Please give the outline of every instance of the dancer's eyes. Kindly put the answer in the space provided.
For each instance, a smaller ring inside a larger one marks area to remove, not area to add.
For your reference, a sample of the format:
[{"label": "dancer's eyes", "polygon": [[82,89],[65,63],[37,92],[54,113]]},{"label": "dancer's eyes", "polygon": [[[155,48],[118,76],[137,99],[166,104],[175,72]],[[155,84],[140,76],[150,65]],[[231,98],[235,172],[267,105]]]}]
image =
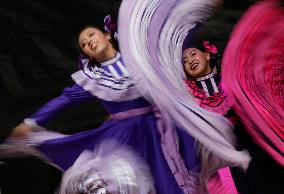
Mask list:
[{"label": "dancer's eyes", "polygon": [[86,45],[86,43],[82,43],[81,46],[81,48],[84,48]]},{"label": "dancer's eyes", "polygon": [[95,35],[95,32],[91,32],[89,35],[89,37],[93,37],[91,36]]},{"label": "dancer's eyes", "polygon": [[188,64],[188,60],[187,57],[184,57],[182,60],[182,63],[184,66],[187,62]]}]

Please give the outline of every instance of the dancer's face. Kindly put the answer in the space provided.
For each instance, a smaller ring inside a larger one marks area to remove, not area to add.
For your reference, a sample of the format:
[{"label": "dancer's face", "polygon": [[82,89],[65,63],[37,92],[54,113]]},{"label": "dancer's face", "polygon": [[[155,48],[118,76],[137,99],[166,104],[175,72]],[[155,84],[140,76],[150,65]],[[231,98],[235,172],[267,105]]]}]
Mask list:
[{"label": "dancer's face", "polygon": [[109,34],[103,32],[96,28],[92,27],[88,27],[81,31],[81,32],[79,36],[79,43],[80,47],[82,50],[88,57],[93,58],[99,61],[100,63],[100,59],[104,58],[105,55],[112,49],[113,49],[112,45],[110,41],[111,38]]},{"label": "dancer's face", "polygon": [[191,76],[195,78],[201,77],[206,75],[212,72],[212,68],[210,66],[209,62],[210,58],[210,54],[205,52],[200,51],[199,49],[193,48],[186,48],[183,53],[182,62],[184,66],[185,71]]}]

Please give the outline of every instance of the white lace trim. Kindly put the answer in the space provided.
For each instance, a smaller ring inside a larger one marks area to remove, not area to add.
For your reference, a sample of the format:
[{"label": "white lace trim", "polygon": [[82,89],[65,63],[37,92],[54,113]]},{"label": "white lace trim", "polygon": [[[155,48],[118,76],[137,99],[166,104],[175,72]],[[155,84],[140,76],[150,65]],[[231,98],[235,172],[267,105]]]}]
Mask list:
[{"label": "white lace trim", "polygon": [[203,81],[207,79],[213,78],[216,73],[217,72],[213,71],[211,73],[205,76],[198,78],[195,79],[198,81]]},{"label": "white lace trim", "polygon": [[121,58],[121,54],[118,52],[117,52],[115,57],[111,59],[100,63],[102,66],[106,66],[114,63],[120,59]]}]

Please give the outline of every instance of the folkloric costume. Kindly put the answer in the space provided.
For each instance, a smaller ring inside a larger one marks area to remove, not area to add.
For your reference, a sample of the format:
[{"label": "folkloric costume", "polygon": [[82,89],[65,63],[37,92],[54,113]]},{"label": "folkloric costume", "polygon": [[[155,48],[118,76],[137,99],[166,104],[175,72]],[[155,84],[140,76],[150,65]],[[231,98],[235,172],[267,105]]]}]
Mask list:
[{"label": "folkloric costume", "polygon": [[194,97],[195,102],[201,107],[207,110],[218,113],[225,116],[232,107],[232,101],[223,87],[221,79],[221,69],[220,65],[221,57],[215,45],[208,42],[210,41],[203,41],[202,43],[196,42],[190,43],[189,47],[197,48],[203,52],[210,53],[210,62],[209,64],[213,70],[210,74],[198,78],[194,78],[189,75],[185,72],[187,78],[185,82],[187,87],[191,93]]},{"label": "folkloric costume", "polygon": [[[230,96],[226,92],[222,85],[220,71],[221,71],[220,62],[221,58],[216,46],[214,44],[210,44],[209,41],[197,42],[199,41],[190,40],[190,42],[185,41],[183,48],[196,48],[203,52],[206,52],[210,54],[210,59],[208,63],[212,69],[212,72],[207,75],[202,76],[204,77],[195,78],[191,76],[185,71],[186,77],[185,83],[189,90],[191,94],[195,97],[194,101],[201,107],[212,112],[215,112],[224,116],[234,123],[237,119],[232,112],[232,101]],[[231,174],[229,167],[218,170],[210,179],[208,183],[208,189],[211,194],[225,193],[236,194],[238,193]]]},{"label": "folkloric costume", "polygon": [[[230,123],[223,117],[207,111],[201,108],[193,101],[192,97],[187,90],[182,78],[185,77],[182,65],[180,62],[183,42],[189,31],[197,25],[197,23],[201,23],[211,15],[212,9],[221,1],[213,0],[208,1],[202,0],[175,0],[171,1],[163,0],[153,0],[149,1],[141,0],[123,0],[119,13],[118,34],[122,55],[129,70],[134,75],[135,82],[138,86],[139,90],[145,98],[154,103],[164,115],[168,115],[172,118],[171,122],[179,125],[188,133],[194,137],[202,145],[201,149],[203,161],[202,172],[207,175],[214,173],[220,166],[239,165],[246,168],[250,159],[246,152],[242,152],[234,150],[235,139]],[[166,149],[167,145],[161,145]],[[167,137],[162,135],[162,139]]]},{"label": "folkloric costume", "polygon": [[[198,177],[194,175],[200,165],[194,147],[194,140],[189,134],[183,134],[179,141],[181,146],[185,151],[183,158],[184,162],[178,152],[178,145],[175,145],[175,138],[179,138],[176,130],[170,135],[171,150],[168,150],[170,157],[167,159],[161,149],[160,140],[160,134],[164,128],[164,120],[151,104],[141,96],[128,71],[119,52],[118,51],[115,57],[100,64],[100,66],[90,66],[88,59],[81,57],[80,61],[82,69],[73,74],[72,77],[76,83],[73,87],[65,89],[62,94],[45,105],[29,118],[24,121],[27,123],[35,123],[41,126],[45,126],[49,119],[64,108],[73,104],[92,99],[98,99],[111,115],[109,120],[105,121],[101,127],[76,134],[62,137],[60,133],[56,139],[56,134],[38,131],[32,134],[29,139],[30,143],[36,144],[38,149],[56,165],[65,170],[70,168],[76,160],[82,160],[80,154],[85,150],[93,150],[103,142],[112,141],[116,142],[115,148],[129,147],[141,157],[144,165],[148,165],[151,170],[155,184],[155,189],[157,193],[186,193],[194,192],[198,184]],[[121,193],[125,192],[129,193],[131,189],[127,187],[118,184],[117,192]],[[110,156],[120,152],[109,149],[105,154]],[[104,156],[102,152],[98,158],[94,153],[95,161]],[[127,167],[135,162],[124,163]],[[102,167],[99,171],[103,172],[106,167]],[[142,185],[137,184],[138,190]],[[134,177],[140,177],[136,173]],[[140,167],[131,167],[134,169]],[[176,182],[173,173],[176,177]],[[76,170],[74,166],[72,169]],[[107,180],[102,179],[103,182]]]},{"label": "folkloric costume", "polygon": [[[122,193],[161,193],[196,193],[199,185],[198,174],[200,163],[194,145],[194,139],[188,134],[176,127],[169,132],[167,140],[170,145],[166,154],[161,148],[161,135],[166,128],[167,118],[162,117],[161,113],[139,94],[139,90],[134,83],[127,69],[119,52],[118,51],[115,57],[96,66],[91,66],[90,61],[82,55],[79,61],[81,69],[72,75],[75,85],[65,89],[61,95],[47,103],[31,116],[24,121],[27,124],[39,129],[27,137],[28,144],[40,150],[40,154],[26,147],[20,147],[22,152],[36,154],[66,172],[61,185],[61,193],[92,192],[104,191]],[[43,129],[49,120],[56,116],[56,113],[73,104],[95,99],[99,100],[111,115],[109,120],[105,121],[101,127],[72,135],[65,135],[53,132],[48,132]],[[16,152],[9,152],[3,144],[0,156],[8,156]],[[112,148],[100,148],[110,142],[114,142]],[[109,169],[110,165],[114,169]]]},{"label": "folkloric costume", "polygon": [[[187,31],[195,26],[195,22],[202,22],[211,14],[211,10],[219,1],[206,1],[194,0],[190,1],[144,0],[124,0],[120,9],[118,31],[118,35],[122,57],[118,51],[114,58],[104,62],[97,66],[92,66],[87,58],[81,57],[80,62],[81,69],[71,76],[76,83],[73,87],[66,88],[61,95],[45,105],[24,122],[42,126],[59,111],[72,104],[92,99],[100,101],[112,116],[101,127],[70,136],[39,131],[32,134],[29,139],[51,162],[64,170],[69,169],[77,161],[81,165],[81,158],[85,157],[84,150],[94,150],[104,142],[110,140],[115,141],[117,149],[122,147],[123,151],[108,151],[115,156],[127,152],[129,146],[135,154],[129,153],[134,159],[136,155],[144,159],[141,166],[147,166],[152,173],[145,173],[143,177],[152,174],[156,192],[161,194],[172,193],[199,193],[199,171],[200,163],[196,153],[193,136],[204,146],[202,151],[206,156],[206,161],[211,164],[202,168],[201,176],[214,173],[221,166],[230,164],[247,167],[250,159],[246,152],[239,152],[234,149],[234,141],[229,122],[222,117],[206,111],[196,105],[184,90],[185,86],[182,81],[183,71],[179,60],[181,55],[177,51]],[[139,183],[139,174],[125,173],[119,173],[134,178],[130,181],[119,184],[116,193],[129,193],[131,182]],[[142,194],[144,190],[139,190],[143,185],[136,184],[136,189]],[[124,165],[128,166],[135,165],[135,162],[125,162]],[[96,171],[94,166],[90,165],[90,171]],[[88,185],[84,182],[78,184],[82,192],[81,185]],[[121,163],[120,157],[113,162]],[[181,22],[182,18],[193,18]],[[63,183],[69,182],[69,176],[64,176],[68,178]],[[151,179],[148,185],[151,192]],[[142,169],[134,166],[130,169]],[[94,181],[89,188],[93,189]],[[99,190],[105,192],[100,185]],[[90,158],[88,153],[86,158]]]}]

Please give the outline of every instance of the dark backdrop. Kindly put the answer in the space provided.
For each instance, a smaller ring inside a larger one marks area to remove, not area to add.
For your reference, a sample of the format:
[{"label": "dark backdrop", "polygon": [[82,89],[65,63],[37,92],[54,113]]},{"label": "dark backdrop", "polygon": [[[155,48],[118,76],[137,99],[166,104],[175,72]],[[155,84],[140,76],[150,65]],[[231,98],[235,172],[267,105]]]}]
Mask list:
[{"label": "dark backdrop", "polygon": [[[71,80],[70,75],[77,69],[76,62],[79,51],[77,47],[77,34],[82,27],[88,24],[102,25],[104,16],[110,14],[116,19],[120,1],[116,0],[74,0],[70,1],[62,0],[53,1],[35,0],[9,0],[0,2],[0,22],[1,26],[0,33],[0,102],[2,127],[0,125],[0,140],[6,136],[13,126],[20,122],[23,118],[33,112],[35,109],[48,100],[60,94],[62,89],[73,84]],[[90,108],[85,108],[91,106],[85,105],[83,111],[68,111],[69,116],[65,113],[62,122],[53,122],[56,126],[51,129],[66,128],[71,130],[85,126],[93,125],[102,120],[105,114],[101,108],[96,104]],[[92,120],[84,118],[99,112],[104,115],[94,116]],[[76,107],[77,110],[82,108]]]},{"label": "dark backdrop", "polygon": [[[104,16],[110,14],[116,21],[120,0],[59,0],[55,1],[35,0],[0,0],[0,143],[4,140],[12,129],[16,125],[45,102],[60,94],[63,88],[72,85],[70,75],[77,69],[76,62],[79,51],[76,45],[78,32],[84,26],[88,24],[102,25]],[[0,161],[0,190],[2,187],[2,193],[50,193],[57,184],[61,174],[36,159],[28,159],[12,159]],[[216,13],[204,26],[201,33],[202,37],[216,43],[219,48],[223,50],[234,25],[242,14],[254,0],[225,0],[223,8]],[[71,108],[60,115],[55,121],[50,124],[49,128],[67,133],[72,133],[84,129],[98,126],[105,118],[107,114],[96,101]]]}]

